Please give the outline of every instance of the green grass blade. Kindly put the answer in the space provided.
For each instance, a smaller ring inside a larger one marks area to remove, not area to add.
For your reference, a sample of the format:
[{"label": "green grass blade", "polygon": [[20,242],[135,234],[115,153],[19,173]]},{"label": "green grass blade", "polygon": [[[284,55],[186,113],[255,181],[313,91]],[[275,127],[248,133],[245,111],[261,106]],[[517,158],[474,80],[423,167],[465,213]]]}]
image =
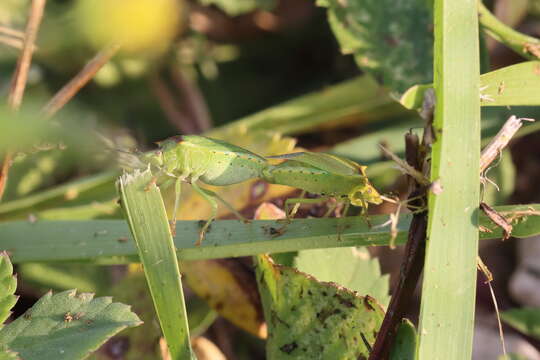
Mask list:
[{"label": "green grass blade", "polygon": [[473,332],[476,279],[476,261],[479,235],[478,228],[480,129],[478,18],[476,1],[435,0],[435,38],[434,85],[437,101],[434,124],[435,141],[432,150],[431,180],[440,182],[443,190],[437,195],[430,193],[429,200],[426,256],[419,327],[419,359],[434,359],[439,354],[447,360],[471,359]]},{"label": "green grass blade", "polygon": [[119,181],[119,188],[123,205],[129,225],[137,246],[139,255],[144,268],[145,274],[162,330],[168,345],[172,359],[189,359],[191,355],[187,317],[179,268],[165,209],[159,190],[154,184],[145,190],[153,177],[149,170],[141,173],[137,171],[133,174],[124,174]]},{"label": "green grass blade", "polygon": [[501,313],[501,319],[506,323],[510,325],[524,334],[537,340],[540,339],[540,308],[528,307],[518,308],[511,309]]},{"label": "green grass blade", "polygon": [[240,119],[232,123],[209,131],[206,135],[211,137],[222,138],[224,134],[234,134],[266,130],[288,135],[314,131],[324,125],[325,127],[349,124],[353,121],[362,122],[369,122],[390,116],[408,114],[405,110],[400,106],[367,74],[312,93],[307,94]]},{"label": "green grass blade", "polygon": [[540,105],[540,61],[529,61],[505,67],[485,74],[480,77],[480,81],[481,93],[486,100],[482,101],[482,106],[499,106]]},{"label": "green grass blade", "polygon": [[[4,219],[18,216],[25,216],[30,212],[57,206],[66,206],[66,204],[81,203],[92,201],[98,201],[105,192],[105,198],[109,198],[108,193],[113,193],[114,189],[113,185],[115,177],[119,175],[117,171],[109,171],[86,177],[61,185],[15,200],[0,204],[0,218]],[[91,192],[87,196],[83,196],[87,192]]]},{"label": "green grass blade", "polygon": [[[270,220],[259,220],[246,224],[236,220],[220,220],[213,223],[201,247],[193,246],[199,234],[199,221],[178,221],[175,243],[180,260],[194,260],[254,255],[264,253],[277,253],[307,249],[358,246],[388,245],[390,240],[389,228],[374,228],[388,220],[388,215],[371,216],[371,221],[374,227],[369,228],[360,217],[350,217],[342,219],[298,219],[293,221],[281,235],[275,231],[284,225]],[[117,220],[95,220],[91,221],[39,221],[35,223],[20,221],[0,223],[0,249],[10,252],[12,262],[17,263],[42,261],[47,262],[63,262],[67,261],[90,262],[104,264],[122,264],[138,261],[137,252],[125,221]],[[518,210],[522,217],[514,218],[512,235],[519,238],[540,235],[540,204],[494,207],[508,217]],[[481,213],[480,224],[493,232],[481,232],[481,239],[496,239],[501,237],[501,231]],[[406,215],[400,218],[396,243],[401,245],[405,242],[411,217]],[[336,232],[339,225],[343,230],[340,235]]]},{"label": "green grass blade", "polygon": [[[480,75],[480,89],[484,99],[481,103],[482,106],[531,106],[540,105],[540,61],[529,61],[516,64]],[[422,105],[424,95],[427,90],[432,88],[432,84],[416,85],[411,87],[401,96],[400,101],[403,106],[409,109],[420,109]]]}]

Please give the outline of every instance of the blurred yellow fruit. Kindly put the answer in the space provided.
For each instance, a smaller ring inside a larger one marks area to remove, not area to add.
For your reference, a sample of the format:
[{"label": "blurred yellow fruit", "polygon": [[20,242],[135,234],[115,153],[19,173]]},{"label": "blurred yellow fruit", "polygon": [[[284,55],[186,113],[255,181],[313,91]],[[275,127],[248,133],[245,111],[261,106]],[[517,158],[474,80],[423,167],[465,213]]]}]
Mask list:
[{"label": "blurred yellow fruit", "polygon": [[164,51],[171,42],[179,29],[182,8],[179,0],[79,0],[75,11],[77,23],[85,37],[98,49],[111,43],[119,43],[122,50],[132,53],[136,52],[153,53]]}]

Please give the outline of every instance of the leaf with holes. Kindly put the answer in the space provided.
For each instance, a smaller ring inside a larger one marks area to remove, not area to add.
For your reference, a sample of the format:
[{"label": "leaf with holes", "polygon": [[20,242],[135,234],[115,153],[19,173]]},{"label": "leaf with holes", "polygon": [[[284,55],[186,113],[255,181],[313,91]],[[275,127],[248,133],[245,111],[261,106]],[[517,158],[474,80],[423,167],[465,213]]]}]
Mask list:
[{"label": "leaf with holes", "polygon": [[367,296],[359,296],[356,292],[349,290],[334,283],[320,282],[314,278],[293,268],[274,264],[268,256],[256,256],[258,282],[268,329],[268,337],[266,353],[268,359],[350,359],[367,358],[383,319],[384,311],[374,298]]},{"label": "leaf with holes", "polygon": [[389,303],[389,282],[388,275],[381,276],[379,263],[377,259],[371,259],[369,253],[366,248],[338,248],[305,250],[301,251],[295,260],[295,267],[299,270],[314,276],[320,281],[329,281],[337,283],[349,289],[357,292],[361,295],[368,295],[375,298],[381,304],[385,306]]}]

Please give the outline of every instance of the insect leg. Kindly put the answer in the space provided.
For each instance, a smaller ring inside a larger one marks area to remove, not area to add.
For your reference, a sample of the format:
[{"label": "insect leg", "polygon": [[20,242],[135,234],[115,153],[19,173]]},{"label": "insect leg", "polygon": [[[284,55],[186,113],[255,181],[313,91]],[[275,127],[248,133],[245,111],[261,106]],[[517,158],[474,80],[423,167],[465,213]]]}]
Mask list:
[{"label": "insect leg", "polygon": [[368,208],[368,204],[366,201],[362,201],[361,211],[360,215],[364,218],[369,228],[373,227],[372,226],[369,215],[367,210]]},{"label": "insect leg", "polygon": [[170,221],[169,219],[170,230],[171,228],[171,233],[174,237],[176,234],[176,228],[177,214],[179,207],[180,200],[181,194],[181,184],[183,179],[179,177],[175,179],[175,200],[173,212]]},{"label": "insect leg", "polygon": [[284,206],[287,217],[290,220],[296,214],[291,211],[290,213],[289,210],[293,203],[294,205],[299,204],[315,204],[320,203],[328,199],[328,197],[321,197],[319,198],[312,199],[306,198],[290,198],[285,200],[285,202]]},{"label": "insect leg", "polygon": [[195,244],[196,246],[200,246],[204,238],[206,232],[211,222],[216,218],[217,214],[218,205],[214,197],[204,191],[197,185],[194,180],[191,184],[194,190],[202,196],[206,200],[207,200],[210,205],[212,210],[210,218],[206,222],[200,231],[199,238]]},{"label": "insect leg", "polygon": [[350,207],[350,201],[347,201],[346,200],[345,205],[343,209],[341,217],[346,217]]},{"label": "insect leg", "polygon": [[337,199],[334,199],[334,200],[329,206],[327,202],[327,206],[328,208],[327,210],[323,216],[323,218],[329,217],[336,209],[339,203],[340,204]]},{"label": "insect leg", "polygon": [[[296,202],[294,206],[290,213],[288,211],[287,206],[285,206],[285,210],[287,215],[287,218],[294,218],[294,217],[301,205],[301,203],[300,202]],[[300,198],[304,198],[306,193],[305,189],[304,191],[303,189],[300,195]]]},{"label": "insect leg", "polygon": [[152,186],[157,184],[158,176],[156,175],[155,177],[154,175],[144,189],[147,193],[149,191]]},{"label": "insect leg", "polygon": [[221,197],[216,193],[215,192],[205,188],[199,187],[200,190],[207,193],[207,195],[213,197],[218,200],[222,203],[239,219],[245,222],[249,222],[249,220],[247,219],[236,210],[231,204]]}]

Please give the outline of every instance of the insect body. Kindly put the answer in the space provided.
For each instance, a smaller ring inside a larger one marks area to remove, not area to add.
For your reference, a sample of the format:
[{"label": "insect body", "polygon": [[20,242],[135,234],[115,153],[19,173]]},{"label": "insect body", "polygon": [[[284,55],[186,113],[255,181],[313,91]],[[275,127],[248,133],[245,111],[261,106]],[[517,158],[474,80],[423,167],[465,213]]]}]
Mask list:
[{"label": "insect body", "polygon": [[215,218],[217,214],[217,204],[216,199],[221,201],[234,213],[239,217],[244,218],[225,201],[212,191],[199,187],[198,182],[210,185],[223,186],[239,183],[252,178],[262,177],[262,172],[268,165],[267,160],[247,150],[222,141],[195,135],[173,137],[158,143],[160,150],[140,156],[140,160],[155,170],[153,182],[167,182],[175,179],[175,204],[171,224],[173,234],[175,225],[181,191],[181,182],[190,182],[193,189],[209,202],[212,208],[212,214],[202,228],[196,245],[200,244],[209,225]]},{"label": "insect body", "polygon": [[[378,192],[370,183],[365,172],[365,167],[352,161],[328,154],[307,152],[300,152],[268,158],[285,159],[281,164],[267,167],[263,172],[263,178],[270,183],[286,185],[298,188],[308,192],[338,199],[356,206],[360,206],[366,209],[369,203],[380,204],[382,200]],[[313,202],[313,199],[287,199],[286,207],[292,203],[304,203]]]},{"label": "insect body", "polygon": [[[175,181],[175,202],[170,228],[174,232],[181,191],[181,182],[190,182],[194,190],[210,203],[212,210],[211,216],[202,227],[196,246],[200,244],[209,225],[217,215],[217,200],[221,201],[238,217],[245,220],[233,207],[215,193],[199,186],[199,183],[218,186],[232,185],[254,178],[261,178],[270,183],[286,185],[328,197],[333,197],[350,204],[366,209],[369,203],[378,204],[382,202],[380,195],[370,183],[365,173],[365,168],[354,162],[328,154],[304,152],[282,155],[269,158],[286,160],[280,164],[274,166],[265,158],[237,146],[218,140],[196,135],[175,136],[158,143],[160,150],[142,155],[139,158],[139,166],[148,166],[153,170],[154,176],[152,182],[164,185]],[[314,202],[314,199],[286,199],[286,204]]]}]

